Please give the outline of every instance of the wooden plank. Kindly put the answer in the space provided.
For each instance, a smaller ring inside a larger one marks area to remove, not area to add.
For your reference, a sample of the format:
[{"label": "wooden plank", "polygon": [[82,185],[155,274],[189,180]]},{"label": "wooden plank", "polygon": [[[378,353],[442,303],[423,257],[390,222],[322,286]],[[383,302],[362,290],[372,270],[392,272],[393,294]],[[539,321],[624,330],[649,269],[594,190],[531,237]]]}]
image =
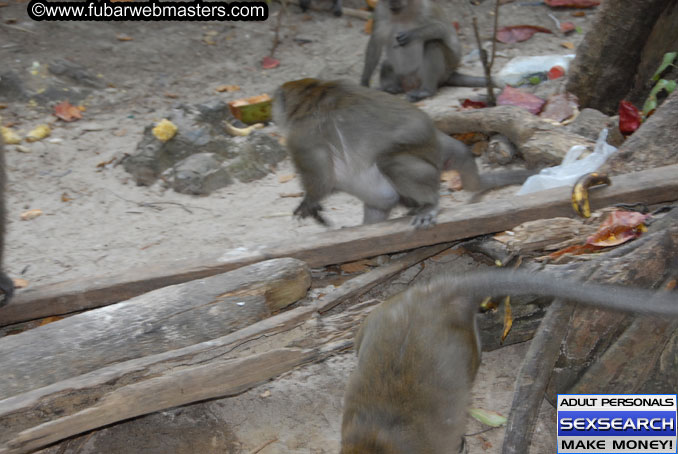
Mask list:
[{"label": "wooden plank", "polygon": [[[336,230],[308,236],[303,244],[282,244],[232,250],[223,254],[132,271],[97,279],[81,279],[19,291],[14,300],[0,310],[0,326],[47,316],[72,312],[105,305],[124,300],[157,288],[220,273],[266,259],[280,257],[294,257],[305,261],[312,267],[334,264],[507,230],[527,221],[560,216],[573,217],[570,202],[570,188],[564,187],[499,201],[486,201],[449,210],[442,210],[438,218],[438,224],[432,228],[413,231],[408,217],[382,223]],[[616,203],[658,203],[678,200],[678,164],[615,177],[611,186],[594,190],[591,194],[591,203],[593,210]]]},{"label": "wooden plank", "polygon": [[[300,308],[284,313],[273,323],[271,318],[260,323],[257,335],[249,328],[217,340],[154,356],[141,358],[110,366],[82,376],[69,379],[49,386],[0,401],[0,454],[29,452],[73,435],[148,413],[212,398],[238,394],[303,364],[324,359],[328,356],[351,347],[355,329],[378,301],[370,300],[341,313],[324,317],[321,324],[312,314],[314,308]],[[263,329],[269,332],[265,335],[261,335]]]},{"label": "wooden plank", "polygon": [[[323,316],[322,323],[317,323],[316,312],[325,312],[340,303],[364,294],[376,285],[423,260],[449,248],[449,243],[414,250],[395,260],[345,282],[339,289],[321,298],[312,305],[293,309],[254,324],[220,338],[179,349],[103,367],[87,374],[71,378],[0,401],[0,436],[0,452],[23,452],[78,433],[128,418],[174,406],[242,391],[257,384],[265,377],[271,378],[306,362],[324,358],[326,353],[351,347],[354,330],[378,301],[373,300],[353,305],[340,314]],[[262,354],[276,348],[274,355]],[[190,385],[181,377],[190,377]]]},{"label": "wooden plank", "polygon": [[16,335],[0,338],[0,399],[41,387],[115,363],[177,349],[224,336],[263,319],[306,296],[311,280],[310,271],[304,262],[289,258],[266,261],[207,278],[156,290],[121,303],[76,315]]}]

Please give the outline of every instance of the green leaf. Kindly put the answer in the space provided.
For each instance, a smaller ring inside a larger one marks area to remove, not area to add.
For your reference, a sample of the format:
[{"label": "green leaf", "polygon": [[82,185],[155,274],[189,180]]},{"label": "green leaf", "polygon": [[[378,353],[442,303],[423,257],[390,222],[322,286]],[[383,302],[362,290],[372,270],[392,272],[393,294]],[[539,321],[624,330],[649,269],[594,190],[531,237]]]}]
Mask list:
[{"label": "green leaf", "polygon": [[670,95],[676,88],[676,81],[671,80],[671,81],[664,79],[660,79],[655,85],[649,94],[643,106],[642,112],[643,116],[647,116],[648,113],[657,108],[657,95],[660,91],[665,90]]},{"label": "green leaf", "polygon": [[496,412],[478,408],[470,408],[469,411],[470,415],[475,419],[484,424],[491,427],[499,427],[506,424],[507,418]]},{"label": "green leaf", "polygon": [[542,80],[540,76],[536,75],[538,76],[533,76],[528,79],[529,83],[532,85],[536,85],[540,84]]},{"label": "green leaf", "polygon": [[576,26],[575,29],[578,34],[582,34],[583,32],[582,28],[580,26]]},{"label": "green leaf", "polygon": [[668,67],[672,65],[678,56],[678,52],[669,52],[664,55],[661,64],[653,76],[651,80],[657,81],[661,75]]}]

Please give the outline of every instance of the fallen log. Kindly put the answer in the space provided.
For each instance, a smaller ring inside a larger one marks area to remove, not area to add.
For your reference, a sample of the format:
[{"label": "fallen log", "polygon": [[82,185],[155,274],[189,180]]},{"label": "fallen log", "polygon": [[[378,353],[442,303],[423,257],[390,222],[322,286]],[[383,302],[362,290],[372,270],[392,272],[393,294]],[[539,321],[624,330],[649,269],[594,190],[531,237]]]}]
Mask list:
[{"label": "fallen log", "polygon": [[262,262],[212,277],[160,289],[108,307],[86,312],[15,335],[0,338],[0,399],[89,372],[110,364],[180,348],[221,337],[265,318],[304,297],[311,282],[310,272],[305,263],[294,259],[284,258]]},{"label": "fallen log", "polygon": [[237,394],[302,364],[322,360],[328,355],[351,346],[355,329],[378,300],[355,305],[336,315],[325,315],[319,323],[318,312],[325,312],[350,298],[357,298],[378,284],[406,269],[448,248],[449,243],[415,250],[394,261],[349,280],[336,291],[326,295],[310,306],[296,308],[264,320],[220,338],[171,351],[114,364],[0,401],[0,453],[26,452],[79,433],[136,416],[206,399]]},{"label": "fallen log", "polygon": [[537,116],[531,114],[523,109],[513,106],[501,106],[489,108],[465,111],[450,111],[448,103],[442,103],[442,100],[432,100],[430,105],[422,107],[432,118],[439,129],[449,134],[472,132],[481,132],[489,135],[498,133],[507,137],[519,150],[526,162],[533,166],[547,166],[560,164],[567,151],[574,145],[581,145],[593,150],[594,142],[584,137],[547,122]]},{"label": "fallen log", "polygon": [[[558,216],[573,216],[570,200],[570,188],[563,187],[503,200],[487,201],[450,210],[442,210],[438,217],[438,224],[429,229],[412,230],[409,218],[396,219],[382,223],[342,229],[307,236],[303,245],[278,244],[232,250],[218,255],[157,266],[94,279],[79,279],[19,291],[14,299],[0,310],[0,325],[7,325],[51,315],[63,314],[106,305],[127,299],[158,288],[220,273],[264,260],[279,257],[293,257],[307,262],[309,266],[316,267],[340,263],[507,230],[527,221]],[[617,203],[638,203],[653,204],[678,200],[678,164],[615,177],[612,186],[601,188],[591,192],[591,207],[595,209]]]}]

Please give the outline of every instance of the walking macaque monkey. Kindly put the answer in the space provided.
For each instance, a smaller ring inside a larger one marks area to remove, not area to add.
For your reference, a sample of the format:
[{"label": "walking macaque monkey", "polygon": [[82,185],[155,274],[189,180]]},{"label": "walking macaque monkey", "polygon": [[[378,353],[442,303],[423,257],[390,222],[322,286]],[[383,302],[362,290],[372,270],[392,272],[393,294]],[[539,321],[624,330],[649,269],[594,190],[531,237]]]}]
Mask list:
[{"label": "walking macaque monkey", "polygon": [[344,401],[341,454],[456,454],[462,445],[466,414],[474,378],[480,363],[480,345],[475,316],[483,298],[490,296],[517,295],[538,295],[560,298],[608,309],[664,316],[678,316],[678,294],[654,292],[608,285],[585,284],[517,271],[494,271],[464,275],[453,279],[440,276],[428,284],[415,286],[391,298],[373,310],[363,323],[355,339],[355,346],[358,356],[358,366],[349,379]]},{"label": "walking macaque monkey", "polygon": [[379,0],[374,13],[374,25],[367,47],[361,85],[369,87],[370,79],[379,62],[384,49],[385,57],[380,69],[380,85],[382,90],[395,94],[405,92],[409,101],[417,101],[435,94],[439,86],[446,85],[481,87],[486,85],[486,79],[482,77],[463,75],[456,72],[460,64],[462,49],[455,29],[441,8],[431,0]]},{"label": "walking macaque monkey", "polygon": [[8,303],[14,292],[14,287],[13,282],[2,270],[2,260],[4,249],[5,225],[6,208],[5,207],[5,191],[6,181],[5,164],[4,149],[2,140],[0,137],[0,289],[4,294],[4,298],[0,302],[0,307],[1,307]]},{"label": "walking macaque monkey", "polygon": [[426,227],[434,223],[438,209],[440,173],[443,167],[455,168],[460,173],[464,189],[477,192],[511,184],[521,183],[533,171],[515,170],[496,172],[479,175],[474,156],[464,144],[437,130],[428,116],[410,103],[385,93],[358,86],[348,81],[323,81],[309,78],[285,83],[274,93],[273,118],[287,135],[287,147],[305,188],[305,197],[293,213],[302,218],[311,216],[324,225],[328,225],[321,213],[320,201],[334,191],[347,192],[364,202],[364,223],[374,223],[387,219],[391,210],[399,203],[410,208],[409,214],[414,216],[413,226]]}]

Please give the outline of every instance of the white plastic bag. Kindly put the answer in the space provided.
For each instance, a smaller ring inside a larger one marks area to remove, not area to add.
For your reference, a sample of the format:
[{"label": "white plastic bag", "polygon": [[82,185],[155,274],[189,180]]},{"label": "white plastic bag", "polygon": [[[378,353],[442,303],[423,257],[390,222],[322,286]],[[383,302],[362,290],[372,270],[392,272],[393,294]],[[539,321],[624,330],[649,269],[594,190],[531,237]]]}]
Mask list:
[{"label": "white plastic bag", "polygon": [[606,140],[608,132],[607,129],[603,129],[598,138],[593,153],[581,159],[578,159],[587,148],[583,146],[573,146],[566,154],[561,165],[542,169],[539,174],[529,177],[517,193],[517,195],[522,195],[556,187],[573,185],[580,176],[597,170],[608,158],[612,154],[617,151],[616,147],[607,144]]},{"label": "white plastic bag", "polygon": [[535,73],[544,73],[549,71],[552,67],[557,65],[562,67],[567,70],[570,62],[575,58],[573,53],[568,55],[550,55],[514,57],[492,78],[496,81],[505,84],[515,85],[528,76]]}]

